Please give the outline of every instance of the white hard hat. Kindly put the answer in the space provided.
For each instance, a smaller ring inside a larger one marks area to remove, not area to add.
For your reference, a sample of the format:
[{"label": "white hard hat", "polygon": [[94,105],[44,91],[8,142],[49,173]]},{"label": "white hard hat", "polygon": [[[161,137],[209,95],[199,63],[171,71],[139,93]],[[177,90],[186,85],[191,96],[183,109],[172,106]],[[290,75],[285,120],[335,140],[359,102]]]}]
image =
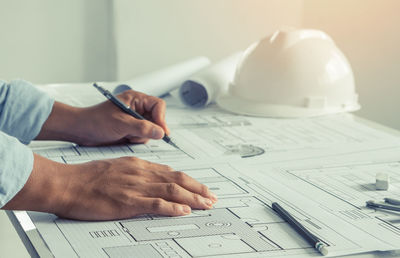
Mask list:
[{"label": "white hard hat", "polygon": [[237,113],[257,116],[280,117],[298,117],[315,116],[357,110],[361,107],[358,103],[358,96],[355,91],[354,80],[352,70],[346,58],[328,35],[321,31],[315,30],[301,30],[288,29],[277,31],[269,37],[263,39],[250,46],[244,53],[237,67],[234,79],[226,93],[220,96],[217,102],[221,108]]}]

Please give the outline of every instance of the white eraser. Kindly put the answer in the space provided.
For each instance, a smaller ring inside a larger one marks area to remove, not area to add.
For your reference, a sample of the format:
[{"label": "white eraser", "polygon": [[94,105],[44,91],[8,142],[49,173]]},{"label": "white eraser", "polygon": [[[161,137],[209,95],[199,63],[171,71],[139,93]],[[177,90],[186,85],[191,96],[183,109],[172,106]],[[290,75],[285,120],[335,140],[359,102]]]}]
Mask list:
[{"label": "white eraser", "polygon": [[389,186],[389,178],[388,174],[380,172],[376,174],[376,189],[379,190],[388,190]]}]

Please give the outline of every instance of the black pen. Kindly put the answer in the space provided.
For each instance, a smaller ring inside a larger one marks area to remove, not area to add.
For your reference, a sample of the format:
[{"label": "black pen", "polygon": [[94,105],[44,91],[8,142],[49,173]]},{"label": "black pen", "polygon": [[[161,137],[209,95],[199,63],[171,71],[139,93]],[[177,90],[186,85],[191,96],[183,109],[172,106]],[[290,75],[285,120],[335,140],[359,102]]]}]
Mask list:
[{"label": "black pen", "polygon": [[366,203],[367,208],[368,207],[375,208],[387,210],[400,211],[400,207],[397,205],[392,205],[380,203],[377,203],[372,200],[368,201]]},{"label": "black pen", "polygon": [[400,206],[400,200],[392,198],[384,198],[384,200],[385,202],[393,205],[397,205]]},{"label": "black pen", "polygon": [[[133,110],[128,106],[126,105],[115,96],[109,91],[98,85],[96,84],[98,83],[93,83],[93,86],[114,104],[118,107],[124,112],[138,119],[142,120],[146,120],[143,116]],[[164,137],[161,139],[170,144],[176,148],[179,148],[172,141],[170,137],[165,134],[164,133]]]},{"label": "black pen", "polygon": [[328,249],[327,249],[325,244],[313,234],[309,231],[299,222],[277,203],[275,202],[273,203],[272,204],[272,209],[276,212],[277,212],[279,216],[289,223],[289,225],[293,228],[309,243],[317,250],[323,255],[327,255],[328,253]]}]

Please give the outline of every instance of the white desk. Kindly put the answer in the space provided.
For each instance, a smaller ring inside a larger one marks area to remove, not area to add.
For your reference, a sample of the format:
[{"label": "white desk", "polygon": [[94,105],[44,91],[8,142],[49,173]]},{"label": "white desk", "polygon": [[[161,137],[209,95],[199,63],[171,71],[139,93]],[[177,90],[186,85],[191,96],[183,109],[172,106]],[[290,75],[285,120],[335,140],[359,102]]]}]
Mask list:
[{"label": "white desk", "polygon": [[[8,212],[8,217],[5,211],[0,211],[0,257],[31,257],[29,256],[38,257],[35,248],[41,257],[50,257],[49,252],[44,243],[41,239],[37,231],[33,230],[29,233],[29,239],[27,235],[17,223],[15,218],[11,212]],[[365,119],[359,118],[355,118],[359,121],[371,127],[391,133],[396,135],[400,135],[399,131],[386,127]],[[400,252],[375,252],[373,253],[361,254],[350,256],[353,257],[400,257]]]},{"label": "white desk", "polygon": [[5,211],[0,211],[0,257],[16,257],[21,258],[26,257],[30,257],[28,252],[24,245],[23,241],[20,238],[15,228],[14,228]]}]

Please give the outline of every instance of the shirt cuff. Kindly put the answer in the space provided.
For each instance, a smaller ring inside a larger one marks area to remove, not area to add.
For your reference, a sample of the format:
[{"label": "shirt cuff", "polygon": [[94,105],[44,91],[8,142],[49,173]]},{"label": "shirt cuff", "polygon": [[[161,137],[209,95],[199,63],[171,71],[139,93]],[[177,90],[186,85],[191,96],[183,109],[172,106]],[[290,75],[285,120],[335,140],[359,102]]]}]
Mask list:
[{"label": "shirt cuff", "polygon": [[14,197],[23,187],[26,183],[32,171],[33,167],[34,157],[32,151],[28,147],[24,145],[15,138],[0,132],[0,207],[2,207]]},{"label": "shirt cuff", "polygon": [[0,130],[19,139],[23,143],[27,144],[32,140],[37,137],[44,123],[51,113],[54,102],[54,100],[44,93],[35,88],[31,83],[21,80],[14,80],[7,84],[0,82],[2,84],[0,95],[0,112]]}]

